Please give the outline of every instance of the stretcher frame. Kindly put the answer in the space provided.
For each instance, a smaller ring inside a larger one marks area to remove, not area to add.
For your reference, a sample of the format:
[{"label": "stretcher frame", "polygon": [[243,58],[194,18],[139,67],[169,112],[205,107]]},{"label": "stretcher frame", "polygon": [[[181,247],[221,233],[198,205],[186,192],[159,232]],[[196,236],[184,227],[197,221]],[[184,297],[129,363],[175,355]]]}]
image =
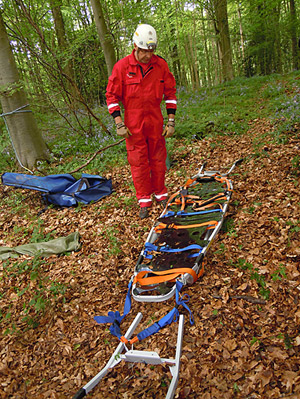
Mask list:
[{"label": "stretcher frame", "polygon": [[[202,249],[196,259],[192,269],[198,275],[202,268],[205,255],[219,232],[222,226],[232,193],[233,189],[232,181],[226,179],[228,187],[225,192],[226,196],[226,199],[222,207],[222,217],[213,229],[207,230],[203,240],[207,242],[207,243]],[[143,291],[148,291],[138,287],[138,285],[135,281],[135,277],[142,271],[146,271],[148,270],[151,275],[151,270],[146,267],[143,267],[145,248],[143,248],[141,252],[135,268],[133,279],[132,292],[132,296],[135,301],[142,302],[163,302],[173,297],[176,291],[176,285],[174,284],[172,289],[164,295],[142,295]],[[235,162],[227,172],[222,174],[218,171],[214,170],[204,170],[207,163],[205,162],[201,167],[198,173],[191,178],[193,180],[219,176],[222,178],[226,178],[242,160],[240,159]],[[156,224],[154,224],[147,238],[146,242],[154,244],[160,234],[156,232]],[[184,285],[193,285],[194,280],[190,273],[186,273],[177,279]],[[166,208],[161,215],[161,216],[166,212]],[[153,286],[155,290],[154,284]]]},{"label": "stretcher frame", "polygon": [[[173,399],[178,383],[179,378],[180,360],[181,355],[184,325],[184,316],[180,315],[179,319],[175,358],[161,358],[157,352],[147,351],[143,351],[133,350],[133,344],[131,349],[128,349],[124,342],[120,342],[116,349],[106,364],[96,376],[95,376],[73,396],[73,399],[82,399],[116,366],[123,360],[126,362],[135,363],[140,363],[154,365],[160,365],[164,364],[168,365],[172,378],[167,392],[166,399]],[[128,340],[130,340],[142,318],[142,313],[139,312],[130,326],[124,336]]]},{"label": "stretcher frame", "polygon": [[[130,363],[141,363],[153,365],[167,364],[169,367],[172,377],[165,399],[173,399],[178,384],[184,325],[184,315],[178,312],[178,325],[177,340],[175,358],[162,358],[155,352],[134,349],[134,345],[139,339],[131,339],[142,318],[142,314],[139,312],[125,334],[120,338],[120,342],[116,349],[106,364],[95,377],[94,377],[73,396],[73,399],[80,399],[86,396],[107,374],[123,360]],[[190,179],[192,180],[219,176],[226,179],[227,188],[225,191],[226,199],[222,207],[222,216],[213,229],[207,230],[204,239],[208,243],[202,249],[198,255],[192,268],[196,275],[203,271],[203,260],[208,250],[221,228],[233,189],[232,182],[226,178],[243,159],[238,159],[230,168],[227,173],[222,174],[218,171],[212,170],[204,170],[206,161],[201,167],[198,173]],[[176,290],[177,284],[165,295],[152,295],[150,296],[137,294],[135,278],[141,271],[139,267],[142,263],[144,259],[145,248],[143,248],[136,265],[135,270],[129,285],[129,291],[134,299],[139,302],[160,302],[168,300],[176,293],[176,298],[179,294]],[[185,273],[176,279],[184,286],[193,284],[194,280],[191,273]],[[147,238],[146,242],[154,243],[158,236],[155,223]],[[165,215],[168,204],[160,216]],[[130,344],[131,350],[126,346]]]}]

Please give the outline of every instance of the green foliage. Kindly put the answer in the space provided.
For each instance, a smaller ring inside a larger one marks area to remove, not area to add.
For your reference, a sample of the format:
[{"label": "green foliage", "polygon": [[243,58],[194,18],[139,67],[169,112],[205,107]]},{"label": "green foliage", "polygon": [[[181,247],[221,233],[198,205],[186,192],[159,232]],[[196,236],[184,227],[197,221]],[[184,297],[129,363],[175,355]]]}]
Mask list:
[{"label": "green foliage", "polygon": [[292,168],[292,173],[293,175],[298,176],[300,175],[300,156],[296,155],[298,156],[296,156],[291,160]]},{"label": "green foliage", "polygon": [[230,218],[226,218],[222,226],[222,230],[228,234],[228,236],[236,236],[237,234],[235,228],[234,220]]},{"label": "green foliage", "polygon": [[[167,141],[169,158],[171,159],[178,138],[184,138],[189,142],[201,139],[206,136],[212,136],[217,139],[211,144],[221,146],[223,142],[222,136],[245,133],[249,128],[249,122],[260,117],[267,118],[274,124],[274,131],[271,133],[276,141],[287,140],[287,133],[297,135],[296,126],[299,121],[299,91],[296,86],[298,81],[299,73],[295,72],[284,76],[274,75],[249,78],[238,78],[225,84],[221,84],[211,88],[203,88],[196,91],[192,91],[186,88],[178,88],[178,109],[176,117],[176,129],[175,136]],[[67,173],[82,165],[97,151],[115,142],[119,139],[116,135],[114,123],[105,105],[94,110],[113,135],[109,137],[97,122],[90,120],[89,116],[82,112],[76,114],[77,118],[84,130],[77,130],[72,127],[75,122],[75,116],[69,115],[71,126],[63,119],[52,112],[40,114],[39,124],[47,141],[52,157],[52,165],[43,164],[39,167],[45,174],[56,173]],[[122,165],[127,163],[125,142],[108,149],[96,156],[94,160],[85,168],[86,172],[105,174],[109,173],[111,166],[117,164]],[[14,154],[8,136],[5,134],[0,137],[0,168],[4,171],[14,170]],[[299,171],[299,160],[296,156],[291,162],[291,173],[297,177]],[[265,142],[253,142],[257,156],[261,156]],[[22,206],[22,194],[14,194],[17,206]]]},{"label": "green foliage", "polygon": [[[67,287],[62,283],[56,280],[51,281],[44,271],[48,266],[47,262],[37,257],[30,260],[19,261],[10,259],[3,263],[3,271],[1,280],[2,284],[9,280],[9,290],[4,290],[1,295],[2,303],[0,318],[0,324],[3,329],[5,334],[21,333],[26,330],[32,328],[36,328],[39,324],[40,319],[43,315],[46,309],[56,306],[59,302],[63,302]],[[10,301],[13,296],[15,301]],[[20,304],[22,308],[20,313]]]},{"label": "green foliage", "polygon": [[48,241],[55,237],[54,236],[55,231],[50,232],[52,233],[46,233],[45,235],[44,228],[44,222],[42,219],[38,219],[37,222],[37,224],[33,224],[29,226],[29,229],[33,228],[32,229],[32,236],[30,240],[31,243],[35,243]]},{"label": "green foliage", "polygon": [[286,270],[284,266],[282,266],[279,268],[273,273],[271,275],[273,281],[279,281],[277,280],[281,281],[284,278],[286,278]]},{"label": "green foliage", "polygon": [[[264,77],[254,77],[250,79],[240,78],[234,79],[233,81],[210,88],[203,88],[196,91],[180,88],[178,92],[179,103],[176,120],[176,136],[181,138],[186,137],[193,139],[199,139],[211,135],[216,136],[220,135],[245,133],[248,129],[248,125],[250,121],[259,117],[269,117],[272,122],[276,121],[276,129],[273,136],[275,136],[291,125],[299,122],[299,112],[295,111],[299,108],[299,101],[298,94],[292,96],[288,93],[282,79],[277,75]],[[290,81],[291,90],[295,90],[294,86],[298,73],[288,75],[287,79]],[[278,79],[278,84],[274,83],[274,79]]]},{"label": "green foliage", "polygon": [[[244,271],[250,271],[250,275],[249,276],[250,280],[255,280],[259,288],[259,292],[262,297],[263,298],[267,300],[268,298],[269,300],[270,290],[267,286],[266,280],[266,276],[260,273],[258,268],[254,268],[252,264],[246,261],[245,259],[239,258],[238,263],[234,265]],[[273,275],[270,276],[273,277]]]},{"label": "green foliage", "polygon": [[106,237],[108,243],[107,248],[107,252],[109,257],[118,255],[121,251],[120,247],[121,243],[121,242],[117,236],[119,230],[114,227],[109,227],[105,229],[102,234],[103,235]]}]

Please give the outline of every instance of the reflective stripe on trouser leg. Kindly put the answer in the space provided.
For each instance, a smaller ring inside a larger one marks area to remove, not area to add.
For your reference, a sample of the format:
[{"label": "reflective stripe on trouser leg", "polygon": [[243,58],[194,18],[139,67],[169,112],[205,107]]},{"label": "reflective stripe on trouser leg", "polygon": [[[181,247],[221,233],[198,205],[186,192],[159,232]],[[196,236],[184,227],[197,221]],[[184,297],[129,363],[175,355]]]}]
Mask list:
[{"label": "reflective stripe on trouser leg", "polygon": [[138,200],[140,207],[148,207],[152,205],[152,201],[151,198],[143,198]]},{"label": "reflective stripe on trouser leg", "polygon": [[157,195],[155,193],[155,197],[158,202],[165,200],[168,198],[168,194],[166,192],[165,194]]}]

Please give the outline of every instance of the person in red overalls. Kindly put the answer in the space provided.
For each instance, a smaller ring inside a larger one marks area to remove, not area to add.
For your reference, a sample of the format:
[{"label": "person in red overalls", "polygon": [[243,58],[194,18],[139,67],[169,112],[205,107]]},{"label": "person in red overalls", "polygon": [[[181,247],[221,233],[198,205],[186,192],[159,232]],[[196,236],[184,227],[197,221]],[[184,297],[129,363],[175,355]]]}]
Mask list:
[{"label": "person in red overalls", "polygon": [[[154,194],[156,200],[165,206],[168,195],[165,184],[166,162],[166,147],[165,138],[173,135],[175,130],[175,114],[177,105],[176,92],[176,83],[174,77],[170,71],[167,62],[162,58],[154,54],[157,44],[156,30],[152,26],[145,24],[140,24],[133,35],[134,48],[131,54],[120,60],[116,63],[109,78],[106,93],[107,104],[109,112],[115,120],[118,135],[126,138],[127,157],[130,165],[137,198],[140,206],[140,211],[139,215],[142,219],[149,216],[148,210],[152,203],[151,195]],[[169,119],[163,130],[163,118],[160,105],[164,97],[168,118]],[[120,101],[124,107],[124,122],[123,122],[120,110]]]}]

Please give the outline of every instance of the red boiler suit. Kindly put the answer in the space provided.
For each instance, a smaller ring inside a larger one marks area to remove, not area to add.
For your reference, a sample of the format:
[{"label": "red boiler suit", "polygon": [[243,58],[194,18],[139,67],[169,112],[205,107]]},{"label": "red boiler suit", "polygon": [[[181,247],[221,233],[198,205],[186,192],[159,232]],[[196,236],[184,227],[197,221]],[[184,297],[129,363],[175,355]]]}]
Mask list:
[{"label": "red boiler suit", "polygon": [[124,105],[124,122],[132,135],[126,139],[127,157],[130,165],[137,198],[141,207],[152,205],[151,194],[155,194],[157,201],[161,201],[167,198],[167,190],[165,186],[166,158],[166,148],[165,139],[162,135],[163,129],[163,118],[160,105],[164,97],[168,114],[175,114],[176,108],[176,82],[165,60],[154,54],[148,64],[141,64],[135,59],[134,50],[131,54],[117,62],[108,81],[106,96],[109,113],[114,117],[120,115],[119,101]]}]

